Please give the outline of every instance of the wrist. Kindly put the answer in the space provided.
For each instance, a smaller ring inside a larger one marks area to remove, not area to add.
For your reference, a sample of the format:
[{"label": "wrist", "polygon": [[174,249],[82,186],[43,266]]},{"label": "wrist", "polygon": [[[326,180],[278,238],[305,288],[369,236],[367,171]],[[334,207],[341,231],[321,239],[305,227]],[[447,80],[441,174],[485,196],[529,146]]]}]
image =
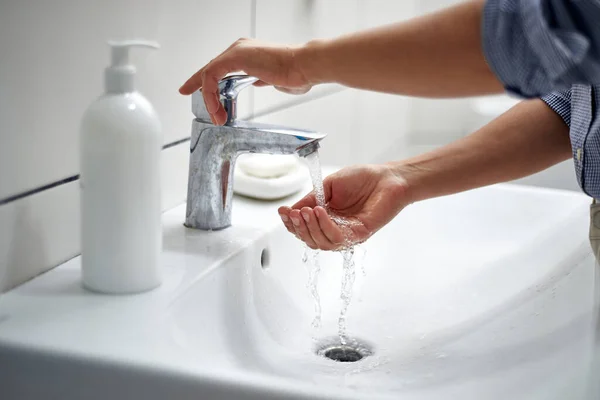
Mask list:
[{"label": "wrist", "polygon": [[393,162],[387,163],[387,165],[395,176],[403,182],[404,188],[404,197],[408,204],[427,199],[428,197],[425,193],[424,187],[425,177],[427,170],[422,168],[415,164],[405,161],[398,162]]},{"label": "wrist", "polygon": [[326,76],[328,69],[326,67],[327,41],[316,39],[299,46],[294,53],[294,61],[298,70],[304,77],[308,84],[313,85],[331,82],[330,79]]}]

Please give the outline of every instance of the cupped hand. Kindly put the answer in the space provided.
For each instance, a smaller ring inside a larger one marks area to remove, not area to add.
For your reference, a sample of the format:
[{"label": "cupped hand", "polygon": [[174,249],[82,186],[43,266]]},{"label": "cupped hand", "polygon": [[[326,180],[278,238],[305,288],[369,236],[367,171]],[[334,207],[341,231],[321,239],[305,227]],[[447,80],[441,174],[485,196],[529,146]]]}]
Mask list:
[{"label": "cupped hand", "polygon": [[253,39],[239,39],[223,52],[198,71],[183,84],[179,90],[181,94],[188,95],[201,88],[206,107],[214,124],[221,125],[225,123],[227,118],[226,112],[219,100],[218,85],[219,81],[228,74],[232,72],[242,71],[259,79],[254,86],[274,85],[278,90],[294,94],[303,94],[310,90],[311,84],[301,70],[297,59],[301,46],[286,46],[263,43]]},{"label": "cupped hand", "polygon": [[359,165],[345,168],[327,177],[323,182],[325,195],[326,207],[318,206],[314,192],[310,193],[291,207],[281,207],[278,211],[286,228],[313,249],[338,250],[353,244],[363,242],[389,222],[409,203],[406,181],[388,165]]}]

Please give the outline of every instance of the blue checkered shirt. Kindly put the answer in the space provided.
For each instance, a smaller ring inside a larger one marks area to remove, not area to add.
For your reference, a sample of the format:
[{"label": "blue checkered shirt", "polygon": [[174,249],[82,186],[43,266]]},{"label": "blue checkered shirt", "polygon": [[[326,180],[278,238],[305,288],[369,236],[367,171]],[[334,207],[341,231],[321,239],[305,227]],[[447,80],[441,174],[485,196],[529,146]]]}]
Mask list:
[{"label": "blue checkered shirt", "polygon": [[483,24],[483,48],[487,62],[508,92],[526,98],[541,97],[544,102],[561,116],[570,129],[570,137],[577,179],[583,191],[592,197],[600,198],[600,107],[600,49],[600,0],[488,0],[484,9]]}]

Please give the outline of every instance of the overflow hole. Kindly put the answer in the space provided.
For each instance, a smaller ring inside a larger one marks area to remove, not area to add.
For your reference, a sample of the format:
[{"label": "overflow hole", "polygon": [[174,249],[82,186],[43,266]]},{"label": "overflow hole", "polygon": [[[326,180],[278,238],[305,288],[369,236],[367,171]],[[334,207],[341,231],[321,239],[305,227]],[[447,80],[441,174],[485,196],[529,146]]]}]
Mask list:
[{"label": "overflow hole", "polygon": [[260,262],[261,262],[261,266],[263,269],[267,269],[269,267],[270,261],[270,255],[268,249],[264,248],[261,253],[261,257]]}]

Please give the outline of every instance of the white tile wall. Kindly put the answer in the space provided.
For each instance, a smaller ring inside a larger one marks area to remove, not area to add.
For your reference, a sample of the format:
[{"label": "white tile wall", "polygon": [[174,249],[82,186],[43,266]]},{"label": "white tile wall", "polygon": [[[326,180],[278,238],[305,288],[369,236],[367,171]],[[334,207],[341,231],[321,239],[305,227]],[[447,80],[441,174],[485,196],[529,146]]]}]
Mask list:
[{"label": "white tile wall", "polygon": [[360,29],[366,29],[396,22],[408,19],[416,15],[418,8],[418,3],[423,0],[405,1],[373,0],[360,0],[358,5],[360,18],[359,23]]},{"label": "white tile wall", "polygon": [[77,173],[77,134],[79,118],[88,104],[101,93],[103,68],[108,58],[106,38],[137,34],[155,39],[156,23],[156,1],[139,1],[97,0],[93,1],[61,0],[52,1],[36,0],[3,1],[0,6],[0,48],[3,56],[0,65],[0,120],[2,124],[0,154],[0,198],[42,185]]},{"label": "white tile wall", "polygon": [[410,144],[407,140],[411,131],[411,99],[406,97],[372,92],[360,91],[356,97],[357,104],[356,109],[356,148],[360,149],[355,156],[354,162],[362,163],[385,162],[405,158]]},{"label": "white tile wall", "polygon": [[574,165],[572,160],[567,160],[548,169],[538,173],[515,181],[515,183],[523,184],[533,186],[546,187],[581,192],[577,180]]},{"label": "white tile wall", "polygon": [[[234,0],[223,2],[207,0],[87,0],[24,0],[20,1],[0,1],[0,88],[0,204],[8,198],[78,174],[78,127],[83,110],[103,91],[103,70],[109,59],[108,39],[143,38],[157,40],[163,48],[154,53],[133,50],[132,58],[138,68],[138,88],[153,103],[161,118],[165,144],[188,137],[191,129],[190,99],[179,95],[177,89],[187,77],[234,40],[252,33],[252,1]],[[79,211],[78,182],[71,182],[0,206],[0,289],[14,286],[79,253]],[[184,143],[163,151],[163,206],[170,207],[183,201],[186,193],[189,143]],[[250,110],[250,96],[240,98],[241,108]],[[227,29],[222,29],[222,19],[227,19]]]},{"label": "white tile wall", "polygon": [[322,164],[335,165],[339,166],[351,164],[353,159],[360,150],[356,144],[358,134],[356,122],[357,118],[357,91],[347,89],[340,92],[322,97],[257,118],[256,121],[302,128],[317,131],[329,135],[322,142],[320,154]]},{"label": "white tile wall", "polygon": [[426,13],[433,12],[445,7],[448,7],[461,2],[463,0],[420,0],[417,5],[419,13]]},{"label": "white tile wall", "polygon": [[[358,0],[285,0],[256,0],[256,38],[262,41],[268,42],[290,44],[300,44],[315,38],[334,37],[346,33],[356,31],[359,27]],[[301,103],[340,90],[337,85],[322,85],[312,89],[309,93],[299,96],[294,96],[280,92],[270,87],[255,89],[254,96],[254,114],[260,115]]]},{"label": "white tile wall", "polygon": [[79,225],[79,182],[75,181],[25,198],[0,207],[0,291],[8,289],[29,279],[48,269],[61,263],[78,254],[80,250]]},{"label": "white tile wall", "polygon": [[161,174],[162,204],[163,210],[167,210],[176,206],[184,202],[186,198],[188,178],[188,165],[190,152],[189,141],[163,150],[161,162],[162,162]]},{"label": "white tile wall", "polygon": [[409,145],[413,146],[434,145],[441,145],[449,143],[458,138],[462,137],[470,132],[467,123],[473,119],[473,111],[470,99],[433,99],[413,98],[411,101],[411,109],[410,122],[411,128],[409,136],[407,139]]},{"label": "white tile wall", "polygon": [[[251,1],[231,0],[225,3],[208,0],[180,0],[173,2],[166,0],[24,0],[20,1],[3,1],[0,6],[0,48],[3,56],[0,66],[0,120],[2,124],[0,154],[0,199],[77,173],[78,169],[78,129],[80,117],[87,106],[103,92],[103,70],[109,59],[109,50],[105,40],[113,38],[142,37],[157,40],[163,47],[152,55],[145,50],[134,50],[133,58],[138,68],[138,88],[155,106],[161,117],[166,143],[188,136],[191,117],[189,100],[179,95],[176,90],[188,76],[235,39],[251,34]],[[222,29],[221,18],[227,18],[228,28]]]},{"label": "white tile wall", "polygon": [[[409,124],[409,114],[408,99],[404,97],[349,89],[345,90],[325,96],[257,118],[257,121],[305,128],[329,134],[322,142],[320,157],[323,164],[342,166],[351,164],[390,161],[384,157],[390,156],[398,159],[406,145],[405,140]],[[389,154],[392,147],[397,153]]]}]

